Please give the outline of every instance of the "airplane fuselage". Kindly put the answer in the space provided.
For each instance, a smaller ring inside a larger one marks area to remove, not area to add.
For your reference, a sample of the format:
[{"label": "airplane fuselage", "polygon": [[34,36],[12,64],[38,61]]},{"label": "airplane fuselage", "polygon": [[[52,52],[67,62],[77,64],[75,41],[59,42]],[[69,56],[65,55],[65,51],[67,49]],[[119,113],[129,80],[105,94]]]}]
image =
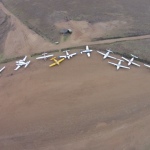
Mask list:
[{"label": "airplane fuselage", "polygon": [[16,63],[16,65],[25,65],[27,63],[25,62],[20,62]]},{"label": "airplane fuselage", "polygon": [[54,58],[54,62],[58,65],[61,64],[55,59]]},{"label": "airplane fuselage", "polygon": [[134,60],[134,58],[131,58],[131,59],[128,64],[128,66],[131,65],[131,64]]},{"label": "airplane fuselage", "polygon": [[89,57],[90,57],[92,50],[88,50],[84,51],[87,55]]},{"label": "airplane fuselage", "polygon": [[69,54],[67,50],[66,52],[66,56],[69,56]]},{"label": "airplane fuselage", "polygon": [[110,52],[108,52],[104,55],[103,59],[107,58]]},{"label": "airplane fuselage", "polygon": [[120,68],[121,64],[122,61],[119,61],[117,65],[117,70]]},{"label": "airplane fuselage", "polygon": [[77,53],[71,54],[70,55],[68,51],[65,51],[66,55],[65,56],[61,56],[61,57],[69,59],[75,55]]},{"label": "airplane fuselage", "polygon": [[71,57],[68,52],[66,52],[66,56],[69,60]]},{"label": "airplane fuselage", "polygon": [[0,73],[5,69],[5,65],[4,67],[0,69]]}]

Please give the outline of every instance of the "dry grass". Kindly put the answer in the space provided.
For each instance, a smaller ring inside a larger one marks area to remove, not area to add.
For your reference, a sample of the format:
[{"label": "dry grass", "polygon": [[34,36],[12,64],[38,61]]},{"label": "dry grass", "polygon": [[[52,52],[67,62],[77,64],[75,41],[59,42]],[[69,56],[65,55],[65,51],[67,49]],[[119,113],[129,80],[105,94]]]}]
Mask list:
[{"label": "dry grass", "polygon": [[93,0],[91,4],[89,1],[78,0],[74,1],[66,0],[61,1],[57,0],[32,0],[32,2],[28,1],[20,0],[3,0],[4,5],[17,16],[19,17],[19,19],[39,34],[51,40],[49,41],[55,41],[59,40],[58,30],[55,28],[54,23],[61,21],[78,20],[78,21],[85,20],[91,23],[100,22],[115,21],[113,20],[123,21],[121,20],[128,22],[127,26],[130,26],[123,30],[118,28],[118,31],[113,32],[109,33],[102,38],[122,37],[129,36],[146,34],[150,33],[149,23],[150,21],[150,12],[149,8],[150,2],[149,0],[142,0],[144,1],[136,0],[131,0],[133,1],[127,0],[113,0],[109,1],[99,0],[101,1]]}]

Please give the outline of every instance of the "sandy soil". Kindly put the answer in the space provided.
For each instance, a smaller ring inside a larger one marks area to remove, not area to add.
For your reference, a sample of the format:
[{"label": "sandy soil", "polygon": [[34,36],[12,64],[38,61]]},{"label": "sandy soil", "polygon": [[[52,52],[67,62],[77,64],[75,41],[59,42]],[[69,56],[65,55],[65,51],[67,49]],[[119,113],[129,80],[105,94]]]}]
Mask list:
[{"label": "sandy soil", "polygon": [[131,70],[123,70],[116,71],[116,68],[107,63],[108,60],[102,60],[101,56],[94,51],[90,59],[85,55],[81,55],[77,56],[70,61],[66,60],[59,66],[49,68],[50,61],[32,61],[31,65],[25,70],[22,67],[18,72],[10,71],[14,66],[14,62],[9,63],[7,68],[0,77],[0,149],[7,150],[71,150],[92,150],[90,149],[99,150],[149,150],[150,146],[150,125],[150,112],[149,91],[150,85],[149,70],[142,66],[140,69],[133,66]]}]

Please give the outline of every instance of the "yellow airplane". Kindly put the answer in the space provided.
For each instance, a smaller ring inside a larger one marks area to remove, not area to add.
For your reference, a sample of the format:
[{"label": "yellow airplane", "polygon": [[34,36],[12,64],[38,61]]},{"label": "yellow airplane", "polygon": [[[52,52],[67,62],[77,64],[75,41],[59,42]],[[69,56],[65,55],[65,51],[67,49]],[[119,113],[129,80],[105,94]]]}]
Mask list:
[{"label": "yellow airplane", "polygon": [[49,65],[51,67],[57,65],[59,65],[63,60],[64,62],[65,58],[59,59],[61,60],[56,60],[56,57],[54,57],[49,60],[53,60],[55,62],[53,64]]}]

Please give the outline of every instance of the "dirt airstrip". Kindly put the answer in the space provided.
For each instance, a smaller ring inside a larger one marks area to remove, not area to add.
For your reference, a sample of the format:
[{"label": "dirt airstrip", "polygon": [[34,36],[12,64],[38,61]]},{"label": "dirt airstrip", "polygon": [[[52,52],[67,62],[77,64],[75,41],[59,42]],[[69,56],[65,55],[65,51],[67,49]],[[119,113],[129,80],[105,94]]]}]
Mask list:
[{"label": "dirt airstrip", "polygon": [[60,66],[49,68],[50,61],[32,61],[31,65],[25,70],[22,68],[16,72],[12,71],[14,67],[14,62],[9,63],[7,68],[0,77],[0,149],[3,150],[84,150],[111,150],[149,150],[150,146],[150,125],[150,95],[149,91],[150,85],[149,70],[144,67],[139,68],[132,66],[130,70],[123,70],[116,71],[116,68],[107,63],[108,60],[102,60],[101,56],[94,51],[90,59],[85,55],[79,55],[69,61],[65,60]]}]

